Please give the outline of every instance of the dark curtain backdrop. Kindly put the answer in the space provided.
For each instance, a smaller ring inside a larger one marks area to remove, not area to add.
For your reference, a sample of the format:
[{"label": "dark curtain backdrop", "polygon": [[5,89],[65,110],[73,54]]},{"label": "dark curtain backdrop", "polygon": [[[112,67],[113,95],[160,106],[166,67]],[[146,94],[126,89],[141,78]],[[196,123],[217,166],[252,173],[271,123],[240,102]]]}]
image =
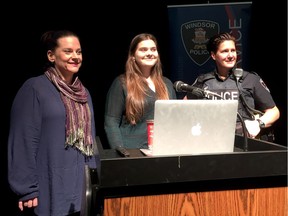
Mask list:
[{"label": "dark curtain backdrop", "polygon": [[[170,76],[169,63],[169,43],[167,5],[192,4],[202,4],[209,3],[209,1],[158,0],[148,1],[131,3],[125,2],[114,3],[105,1],[101,3],[92,1],[75,3],[71,2],[52,1],[35,3],[23,2],[9,2],[1,9],[6,13],[1,13],[2,63],[2,98],[4,98],[2,110],[4,118],[2,122],[1,159],[1,190],[5,204],[2,209],[10,215],[17,215],[17,199],[9,189],[7,182],[7,141],[9,126],[9,117],[12,101],[17,91],[25,80],[32,76],[36,76],[43,73],[42,67],[44,59],[39,49],[39,40],[42,33],[48,30],[63,28],[72,30],[79,34],[83,50],[84,62],[79,74],[81,80],[90,91],[94,100],[97,134],[106,148],[107,143],[103,128],[105,96],[112,81],[117,75],[123,72],[129,44],[133,36],[141,32],[149,32],[154,34],[159,41],[161,58],[163,63],[165,76]],[[268,86],[281,112],[281,119],[275,124],[276,132],[276,142],[283,145],[287,145],[287,1],[282,0],[273,2],[258,0],[252,0],[251,62],[253,70],[260,74]],[[210,3],[223,3],[232,1],[210,1]]]}]

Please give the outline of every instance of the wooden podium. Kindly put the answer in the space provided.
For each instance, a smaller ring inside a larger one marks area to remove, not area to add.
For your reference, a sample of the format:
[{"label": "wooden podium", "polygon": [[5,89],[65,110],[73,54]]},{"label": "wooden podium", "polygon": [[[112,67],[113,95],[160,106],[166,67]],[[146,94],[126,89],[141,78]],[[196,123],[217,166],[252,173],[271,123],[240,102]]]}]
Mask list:
[{"label": "wooden podium", "polygon": [[208,216],[288,216],[287,159],[287,147],[272,143],[252,139],[248,139],[248,151],[242,151],[243,137],[235,136],[235,152],[226,154],[212,154],[158,157],[146,157],[137,149],[129,150],[131,156],[125,158],[118,155],[116,151],[111,149],[102,149],[101,140],[97,138],[99,153],[97,159],[100,166],[96,169],[86,168],[86,179],[84,199],[81,214],[83,216],[97,215],[114,216]]}]

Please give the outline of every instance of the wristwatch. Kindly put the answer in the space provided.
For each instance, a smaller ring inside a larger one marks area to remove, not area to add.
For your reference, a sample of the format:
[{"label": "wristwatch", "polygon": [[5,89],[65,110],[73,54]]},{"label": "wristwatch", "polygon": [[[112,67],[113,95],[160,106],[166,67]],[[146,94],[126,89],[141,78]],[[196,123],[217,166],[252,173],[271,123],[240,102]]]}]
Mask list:
[{"label": "wristwatch", "polygon": [[259,127],[262,129],[263,128],[265,128],[265,124],[261,119],[257,119],[258,123],[259,123]]}]

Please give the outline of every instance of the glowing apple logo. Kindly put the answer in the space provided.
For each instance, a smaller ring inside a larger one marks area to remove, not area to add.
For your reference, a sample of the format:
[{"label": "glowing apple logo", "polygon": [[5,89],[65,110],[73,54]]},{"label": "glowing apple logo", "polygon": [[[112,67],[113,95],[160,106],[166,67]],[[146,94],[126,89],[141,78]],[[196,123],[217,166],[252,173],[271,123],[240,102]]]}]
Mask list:
[{"label": "glowing apple logo", "polygon": [[197,125],[195,125],[191,128],[191,132],[193,136],[197,136],[201,135],[202,132],[201,129],[200,123],[197,123]]}]

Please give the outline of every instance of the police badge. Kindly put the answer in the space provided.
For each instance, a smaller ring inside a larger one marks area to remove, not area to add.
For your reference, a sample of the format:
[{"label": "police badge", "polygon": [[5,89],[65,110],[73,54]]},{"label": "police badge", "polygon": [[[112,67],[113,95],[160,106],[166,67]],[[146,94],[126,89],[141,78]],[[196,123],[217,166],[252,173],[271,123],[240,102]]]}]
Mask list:
[{"label": "police badge", "polygon": [[210,56],[209,52],[207,50],[206,45],[209,40],[209,38],[216,34],[218,34],[220,29],[219,24],[215,22],[207,20],[196,20],[182,24],[181,29],[181,36],[184,48],[185,48],[186,52],[193,62],[199,66],[203,65],[204,64],[209,60]]}]

